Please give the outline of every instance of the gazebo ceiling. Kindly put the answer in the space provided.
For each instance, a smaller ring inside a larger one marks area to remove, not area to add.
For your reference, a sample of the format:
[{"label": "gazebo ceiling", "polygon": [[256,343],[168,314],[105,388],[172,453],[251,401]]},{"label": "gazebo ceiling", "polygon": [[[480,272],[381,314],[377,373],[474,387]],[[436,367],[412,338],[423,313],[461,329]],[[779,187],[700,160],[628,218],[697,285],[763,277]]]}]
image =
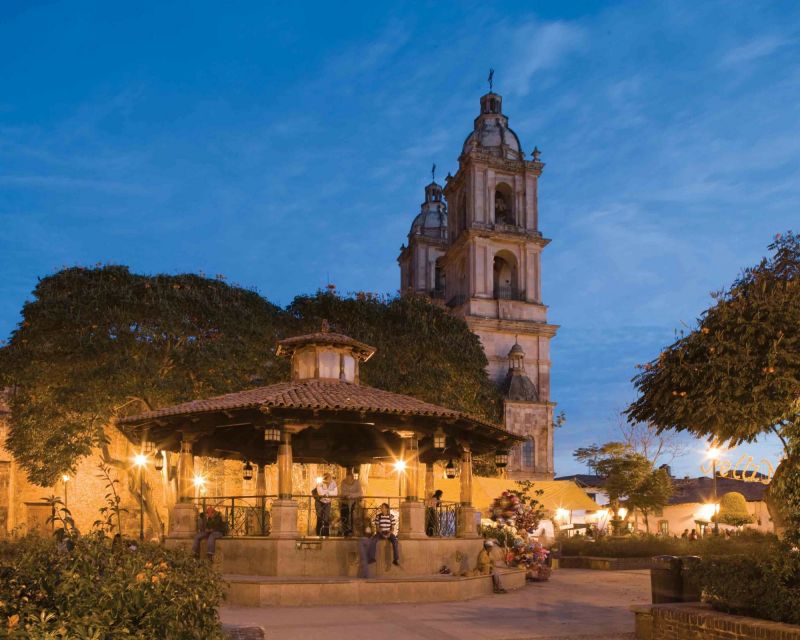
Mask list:
[{"label": "gazebo ceiling", "polygon": [[[398,431],[414,431],[420,439],[420,458],[427,461],[454,457],[460,444],[468,444],[474,453],[485,453],[508,448],[523,439],[497,426],[464,413],[387,391],[336,380],[311,379],[277,384],[163,408],[119,420],[117,425],[135,441],[142,441],[144,434],[161,448],[178,452],[183,436],[195,441],[194,453],[213,457],[248,459],[268,464],[276,459],[277,444],[263,441],[263,428],[268,425],[277,425],[293,433],[293,457],[298,462],[326,462],[350,465],[400,455],[402,446]],[[440,427],[448,435],[448,448],[444,452],[432,448],[431,435]]]}]

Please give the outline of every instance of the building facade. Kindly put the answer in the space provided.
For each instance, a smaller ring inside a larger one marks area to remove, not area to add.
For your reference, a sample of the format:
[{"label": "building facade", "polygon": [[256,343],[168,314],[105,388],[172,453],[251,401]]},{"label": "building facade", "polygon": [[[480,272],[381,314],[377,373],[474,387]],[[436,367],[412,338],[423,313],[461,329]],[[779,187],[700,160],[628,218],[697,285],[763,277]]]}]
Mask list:
[{"label": "building facade", "polygon": [[505,394],[504,426],[514,433],[525,436],[527,441],[511,452],[508,473],[511,478],[553,479],[553,404],[550,400],[550,339],[556,335],[557,326],[548,323],[541,288],[541,252],[548,243],[539,230],[538,181],[544,167],[535,148],[529,161],[503,110],[501,95],[491,92],[480,98],[480,111],[458,157],[459,168],[454,176],[448,175],[443,188],[434,182],[425,188],[425,200],[398,258],[401,274],[401,291],[431,296],[463,319],[480,339],[488,360],[488,373]]}]

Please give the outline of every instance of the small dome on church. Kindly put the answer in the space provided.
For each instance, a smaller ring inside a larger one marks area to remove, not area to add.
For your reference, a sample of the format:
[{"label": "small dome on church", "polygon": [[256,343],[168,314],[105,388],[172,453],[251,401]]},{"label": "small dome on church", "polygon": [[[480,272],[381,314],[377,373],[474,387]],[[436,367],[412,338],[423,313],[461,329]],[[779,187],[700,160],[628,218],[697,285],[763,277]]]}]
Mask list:
[{"label": "small dome on church", "polygon": [[517,341],[510,350],[508,355],[510,359],[514,356],[521,356],[524,358],[525,353],[521,346]]},{"label": "small dome on church", "polygon": [[442,239],[446,236],[447,222],[447,208],[444,200],[442,187],[434,181],[425,187],[425,201],[421,204],[420,212],[415,218],[411,226],[410,235],[422,235],[437,239]]},{"label": "small dome on church", "polygon": [[520,142],[515,132],[508,125],[508,119],[502,112],[502,96],[491,92],[481,97],[481,112],[474,122],[474,130],[469,134],[464,143],[462,153],[468,153],[474,148],[478,148],[496,155],[510,159],[519,159],[523,157]]}]

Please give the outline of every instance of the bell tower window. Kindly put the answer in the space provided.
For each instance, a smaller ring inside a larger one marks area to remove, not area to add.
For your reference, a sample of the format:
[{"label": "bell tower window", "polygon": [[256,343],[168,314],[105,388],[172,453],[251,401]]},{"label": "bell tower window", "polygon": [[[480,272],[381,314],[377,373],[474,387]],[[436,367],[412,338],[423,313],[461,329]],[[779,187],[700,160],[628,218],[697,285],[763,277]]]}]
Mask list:
[{"label": "bell tower window", "polygon": [[512,207],[512,195],[510,187],[504,184],[497,185],[495,193],[495,224],[515,225],[515,222]]},{"label": "bell tower window", "polygon": [[518,299],[517,268],[516,258],[509,251],[501,251],[494,257],[493,270],[494,299],[507,299],[511,300]]}]

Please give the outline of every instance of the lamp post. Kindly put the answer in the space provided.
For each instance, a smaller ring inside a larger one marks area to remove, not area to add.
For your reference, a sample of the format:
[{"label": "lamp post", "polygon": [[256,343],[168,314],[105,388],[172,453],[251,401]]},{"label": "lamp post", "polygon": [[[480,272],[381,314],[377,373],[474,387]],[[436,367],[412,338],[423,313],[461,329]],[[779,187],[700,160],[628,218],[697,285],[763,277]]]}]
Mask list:
[{"label": "lamp post", "polygon": [[68,509],[68,495],[67,484],[71,477],[67,474],[62,475],[62,480],[64,491],[64,506],[65,510]]},{"label": "lamp post", "polygon": [[[712,463],[712,485],[713,501],[714,505],[718,505],[717,482],[717,461],[720,455],[720,449],[715,446],[711,446],[708,451],[707,454]],[[714,533],[716,536],[719,532],[718,522],[716,517],[714,517]]]},{"label": "lamp post", "polygon": [[139,469],[140,491],[140,541],[144,541],[144,498],[143,491],[144,471],[147,461],[147,457],[143,454],[140,453],[135,456],[134,463]]}]

